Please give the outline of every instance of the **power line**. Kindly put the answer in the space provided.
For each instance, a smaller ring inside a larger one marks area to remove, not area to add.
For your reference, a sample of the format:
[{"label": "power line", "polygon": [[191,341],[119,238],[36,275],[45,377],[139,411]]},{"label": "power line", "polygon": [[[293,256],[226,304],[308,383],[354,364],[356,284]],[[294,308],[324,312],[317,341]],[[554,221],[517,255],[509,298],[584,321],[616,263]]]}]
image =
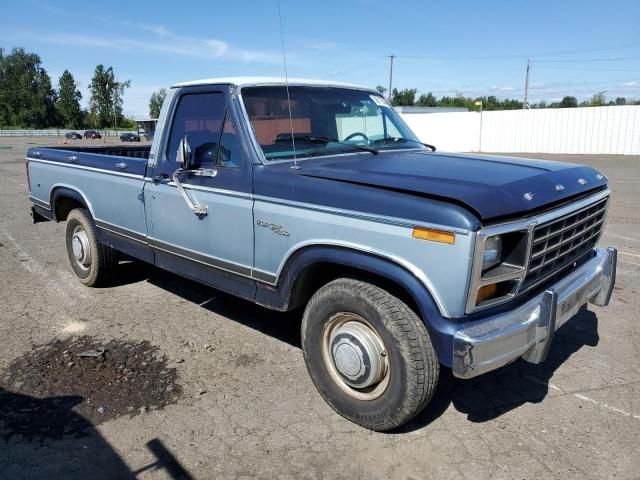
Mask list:
[{"label": "power line", "polygon": [[389,57],[387,56],[377,56],[357,65],[349,67],[345,69],[335,70],[325,75],[332,76],[340,75],[346,72],[348,72],[365,67],[376,61]]},{"label": "power line", "polygon": [[549,57],[565,55],[570,55],[580,53],[591,53],[617,49],[622,49],[636,47],[640,46],[640,42],[633,44],[627,44],[611,46],[599,48],[566,50],[562,51],[539,53],[528,53],[516,54],[494,55],[462,56],[454,56],[450,55],[442,56],[401,55],[396,55],[396,58],[433,60],[478,60],[501,59],[520,59],[530,57]]},{"label": "power line", "polygon": [[577,63],[600,62],[615,62],[619,61],[640,60],[640,57],[615,57],[613,58],[605,58],[583,59],[570,59],[548,60],[534,60],[535,63]]}]

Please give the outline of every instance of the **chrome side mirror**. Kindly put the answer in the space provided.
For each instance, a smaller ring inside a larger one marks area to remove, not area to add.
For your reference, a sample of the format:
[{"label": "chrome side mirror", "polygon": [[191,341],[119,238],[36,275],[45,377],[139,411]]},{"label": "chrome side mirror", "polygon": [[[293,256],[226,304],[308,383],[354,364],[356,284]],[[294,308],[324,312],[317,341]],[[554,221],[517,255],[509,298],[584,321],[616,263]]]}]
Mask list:
[{"label": "chrome side mirror", "polygon": [[180,166],[181,170],[191,170],[192,168],[191,148],[186,134],[180,141],[179,144],[176,157],[176,161]]}]

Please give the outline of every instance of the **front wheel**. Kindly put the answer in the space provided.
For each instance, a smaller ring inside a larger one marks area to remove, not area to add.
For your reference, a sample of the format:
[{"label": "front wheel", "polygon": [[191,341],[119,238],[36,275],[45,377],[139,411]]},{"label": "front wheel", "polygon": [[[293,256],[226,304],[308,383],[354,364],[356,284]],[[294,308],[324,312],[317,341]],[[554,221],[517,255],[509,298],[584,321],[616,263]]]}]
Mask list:
[{"label": "front wheel", "polygon": [[110,280],[117,265],[117,252],[111,248],[101,243],[98,239],[95,224],[89,213],[86,209],[74,209],[68,214],[66,226],[66,246],[69,259],[74,272],[81,282],[88,286],[98,286],[106,284]]},{"label": "front wheel", "polygon": [[305,310],[302,323],[302,347],[307,368],[316,387],[327,403],[340,415],[368,429],[379,431],[385,431],[401,426],[420,412],[433,396],[439,376],[439,364],[424,324],[405,303],[375,285],[352,279],[338,279],[322,287],[311,299]]}]

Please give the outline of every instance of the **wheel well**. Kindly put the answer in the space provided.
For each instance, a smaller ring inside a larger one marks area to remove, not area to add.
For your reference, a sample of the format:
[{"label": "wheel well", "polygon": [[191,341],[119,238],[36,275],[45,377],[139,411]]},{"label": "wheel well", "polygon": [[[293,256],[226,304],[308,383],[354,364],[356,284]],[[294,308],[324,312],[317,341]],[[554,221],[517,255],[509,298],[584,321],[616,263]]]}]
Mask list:
[{"label": "wheel well", "polygon": [[306,304],[314,293],[323,286],[332,281],[339,278],[351,278],[371,283],[383,289],[401,300],[421,318],[421,314],[419,308],[415,300],[409,291],[400,284],[381,275],[364,270],[339,264],[328,262],[318,262],[309,266],[296,278],[289,307],[293,309]]},{"label": "wheel well", "polygon": [[61,196],[56,198],[54,206],[54,212],[56,221],[65,221],[71,211],[77,208],[86,208],[81,202],[76,199],[66,196]]}]

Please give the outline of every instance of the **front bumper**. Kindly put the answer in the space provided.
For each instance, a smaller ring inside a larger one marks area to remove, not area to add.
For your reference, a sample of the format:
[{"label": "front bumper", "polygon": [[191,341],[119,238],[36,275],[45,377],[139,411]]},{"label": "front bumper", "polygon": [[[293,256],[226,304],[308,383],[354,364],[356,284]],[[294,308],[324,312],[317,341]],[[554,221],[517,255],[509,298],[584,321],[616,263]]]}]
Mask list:
[{"label": "front bumper", "polygon": [[594,257],[543,292],[516,309],[492,316],[485,319],[466,323],[455,333],[453,341],[453,374],[459,378],[471,378],[500,367],[520,357],[532,363],[541,363],[547,356],[555,331],[568,320],[574,316],[583,305],[589,302],[599,306],[606,306],[609,302],[614,285],[616,272],[617,249],[610,247],[606,249],[596,248]]}]

